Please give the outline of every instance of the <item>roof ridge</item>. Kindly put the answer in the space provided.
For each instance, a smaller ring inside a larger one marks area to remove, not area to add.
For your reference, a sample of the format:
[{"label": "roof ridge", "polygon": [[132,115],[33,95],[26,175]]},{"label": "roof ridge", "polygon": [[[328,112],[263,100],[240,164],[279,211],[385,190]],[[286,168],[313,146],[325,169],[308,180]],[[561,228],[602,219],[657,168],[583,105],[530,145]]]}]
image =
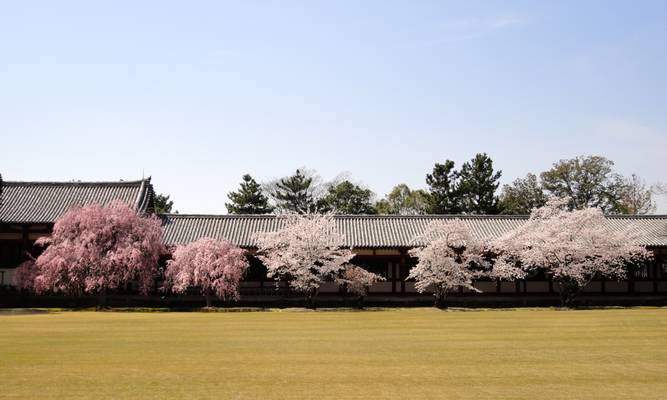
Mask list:
[{"label": "roof ridge", "polygon": [[639,219],[660,219],[667,218],[667,214],[645,214],[641,215],[637,214],[605,214],[605,218],[616,219],[628,218]]},{"label": "roof ridge", "polygon": [[278,216],[274,214],[208,214],[186,213],[164,213],[158,215],[165,217],[177,217],[200,218],[256,218],[273,217]]},{"label": "roof ridge", "polygon": [[[530,215],[522,215],[482,214],[473,215],[465,214],[434,214],[412,215],[380,215],[364,214],[360,215],[352,214],[338,214],[333,217],[337,219],[418,219],[441,218],[478,219],[482,220],[497,219],[528,219]],[[272,218],[279,217],[279,214],[233,214],[179,213],[165,213],[159,215],[165,217],[200,218],[219,218],[223,219],[244,218]],[[604,217],[611,219],[667,219],[667,214],[644,215],[623,214],[609,214]]]},{"label": "roof ridge", "polygon": [[[440,218],[485,219],[527,219],[528,215],[466,215],[444,214],[407,215],[377,215],[365,214],[361,215],[351,214],[338,214],[333,217],[337,219],[417,219]],[[187,213],[165,213],[160,215],[166,217],[206,218],[220,218],[224,219],[243,218],[274,218],[282,215],[276,214],[209,214]]]},{"label": "roof ridge", "polygon": [[10,186],[75,186],[79,185],[84,186],[107,185],[134,185],[146,182],[150,183],[150,176],[149,178],[127,181],[122,180],[116,181],[3,181],[3,185]]}]

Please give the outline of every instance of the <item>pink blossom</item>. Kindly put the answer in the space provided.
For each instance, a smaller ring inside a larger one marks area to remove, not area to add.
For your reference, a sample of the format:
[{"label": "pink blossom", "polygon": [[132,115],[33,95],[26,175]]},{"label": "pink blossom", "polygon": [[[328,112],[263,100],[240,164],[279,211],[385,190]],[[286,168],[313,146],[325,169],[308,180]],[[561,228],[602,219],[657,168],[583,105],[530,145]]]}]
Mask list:
[{"label": "pink blossom", "polygon": [[80,295],[84,293],[101,293],[121,287],[132,281],[137,281],[141,292],[145,294],[150,290],[157,272],[158,260],[163,251],[161,223],[156,216],[142,217],[126,204],[115,201],[108,206],[94,205],[72,208],[55,222],[52,236],[40,238],[36,243],[48,246],[35,262],[36,271],[33,278],[30,273],[20,273],[23,286],[32,286],[37,293],[49,291]]},{"label": "pink blossom", "polygon": [[210,306],[209,294],[213,294],[222,299],[232,298],[239,299],[239,284],[248,266],[248,262],[244,250],[226,241],[203,238],[189,244],[178,246],[173,254],[173,259],[168,262],[166,272],[166,286],[170,287],[175,293],[183,293],[190,287],[198,287],[207,299],[207,306]]},{"label": "pink blossom", "polygon": [[21,263],[16,269],[13,279],[13,284],[17,287],[21,289],[26,289],[31,290],[34,288],[35,280],[38,274],[38,270],[36,266],[34,258],[31,258]]},{"label": "pink blossom", "polygon": [[337,279],[338,283],[343,285],[348,292],[360,296],[365,296],[372,285],[378,282],[386,280],[384,278],[376,274],[370,272],[360,267],[353,265],[348,265],[343,271],[341,277]]}]

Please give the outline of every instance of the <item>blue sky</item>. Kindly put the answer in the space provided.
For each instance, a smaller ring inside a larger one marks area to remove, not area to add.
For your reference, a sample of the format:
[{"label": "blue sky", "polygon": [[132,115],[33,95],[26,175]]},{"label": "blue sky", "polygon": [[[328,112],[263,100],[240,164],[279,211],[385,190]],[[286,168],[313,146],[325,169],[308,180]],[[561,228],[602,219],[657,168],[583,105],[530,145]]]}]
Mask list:
[{"label": "blue sky", "polygon": [[[317,169],[326,180],[344,172],[382,196],[399,182],[422,188],[433,163],[453,159],[459,164],[479,152],[487,152],[503,172],[503,182],[546,169],[557,160],[583,154],[599,154],[614,160],[619,173],[637,173],[649,183],[666,180],[667,126],[667,1],[508,2],[348,1],[124,2],[2,1],[0,5],[0,171],[7,180],[128,180],[151,174],[157,191],[171,194],[180,212],[223,213],[227,192],[236,188],[244,172],[262,181],[289,174],[301,166]],[[658,212],[667,213],[667,201],[662,200]]]}]

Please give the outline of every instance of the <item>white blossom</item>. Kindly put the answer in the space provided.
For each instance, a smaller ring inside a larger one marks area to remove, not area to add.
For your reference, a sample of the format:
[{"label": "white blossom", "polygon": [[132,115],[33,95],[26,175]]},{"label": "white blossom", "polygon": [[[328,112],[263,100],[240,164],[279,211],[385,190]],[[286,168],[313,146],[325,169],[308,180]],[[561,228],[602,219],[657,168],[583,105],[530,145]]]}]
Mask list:
[{"label": "white blossom", "polygon": [[596,208],[568,211],[566,200],[551,198],[545,206],[534,210],[529,219],[523,226],[496,241],[493,246],[499,256],[495,264],[493,274],[522,278],[529,271],[540,269],[559,283],[564,302],[571,302],[575,294],[580,291],[596,276],[603,276],[615,279],[625,279],[627,266],[642,261],[650,257],[650,253],[643,247],[637,244],[637,233],[627,229],[610,229],[601,210]]},{"label": "white blossom", "polygon": [[408,277],[416,280],[415,286],[418,291],[422,292],[433,289],[437,305],[441,306],[447,293],[462,287],[477,292],[481,292],[472,285],[474,280],[483,276],[490,267],[490,263],[485,257],[486,242],[474,236],[468,226],[459,219],[452,220],[441,220],[430,223],[423,234],[414,240],[424,244],[409,251],[410,256],[418,258],[418,264],[411,269]]},{"label": "white blossom", "polygon": [[267,269],[267,276],[280,280],[285,280],[294,291],[305,294],[309,300],[315,297],[321,285],[325,282],[332,282],[341,274],[354,256],[353,252],[348,248],[344,248],[344,237],[337,231],[333,215],[329,214],[305,215],[288,214],[276,217],[285,220],[285,227],[275,232],[263,232],[255,235],[258,250],[256,255],[265,265]]}]

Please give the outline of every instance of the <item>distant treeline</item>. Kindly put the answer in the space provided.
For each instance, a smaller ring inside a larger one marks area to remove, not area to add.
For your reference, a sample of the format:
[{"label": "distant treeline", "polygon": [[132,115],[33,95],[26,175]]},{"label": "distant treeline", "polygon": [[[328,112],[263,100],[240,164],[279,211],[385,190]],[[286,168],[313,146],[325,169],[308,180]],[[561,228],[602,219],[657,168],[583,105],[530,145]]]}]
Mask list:
[{"label": "distant treeline", "polygon": [[[480,153],[457,168],[454,161],[448,160],[435,164],[431,172],[425,175],[426,189],[411,189],[406,183],[399,183],[381,199],[377,199],[376,194],[362,184],[355,183],[348,179],[338,179],[328,182],[323,181],[315,171],[301,168],[292,175],[268,182],[259,183],[249,174],[243,176],[239,189],[228,194],[229,201],[226,205],[228,212],[234,214],[264,214],[278,212],[312,213],[317,212],[332,212],[340,214],[392,214],[405,215],[440,214],[529,214],[533,208],[544,206],[550,196],[567,199],[571,209],[597,207],[610,214],[647,214],[655,210],[651,187],[636,175],[624,176],[614,171],[614,162],[602,156],[582,156],[558,161],[548,170],[538,174],[530,173],[500,188],[501,170],[495,170],[492,159],[486,153]],[[159,212],[170,212],[173,204],[166,195],[157,195],[157,203]]]}]

